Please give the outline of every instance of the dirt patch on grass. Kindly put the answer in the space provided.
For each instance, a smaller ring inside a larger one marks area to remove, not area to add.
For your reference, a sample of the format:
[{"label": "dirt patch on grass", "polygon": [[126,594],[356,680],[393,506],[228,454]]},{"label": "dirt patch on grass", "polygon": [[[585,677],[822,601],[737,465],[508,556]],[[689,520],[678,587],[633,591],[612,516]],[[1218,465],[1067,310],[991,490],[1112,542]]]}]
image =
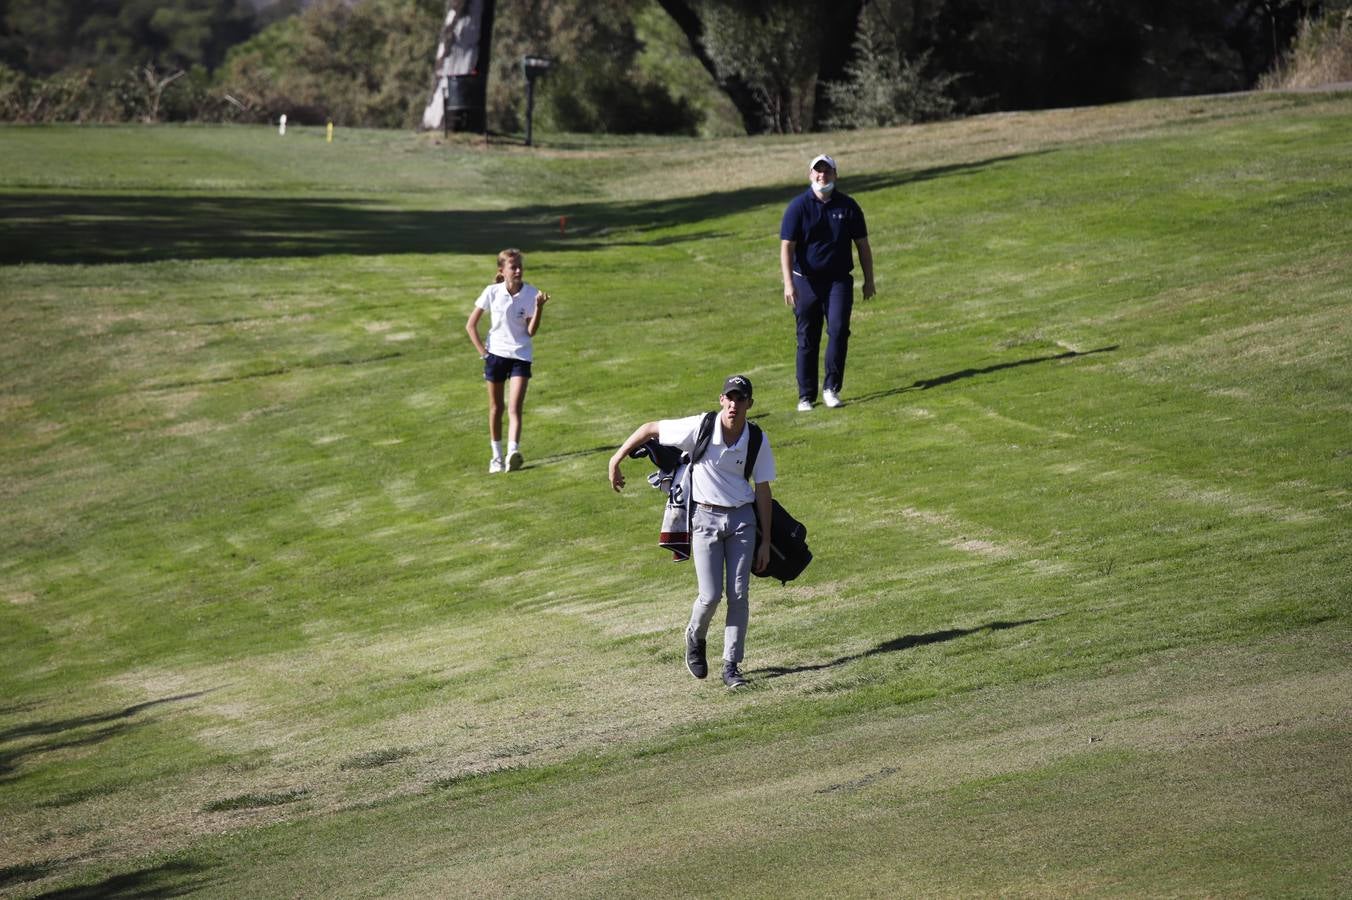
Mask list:
[{"label": "dirt patch on grass", "polygon": [[[67,316],[63,319],[62,324],[71,330],[89,336],[103,335],[112,329],[129,323],[144,324],[155,320],[148,310],[111,308],[93,309],[81,307],[78,312]],[[124,292],[115,290],[114,293],[121,295],[125,293],[133,294],[138,292]]]},{"label": "dirt patch on grass", "polygon": [[157,408],[161,414],[167,418],[177,418],[181,416],[200,400],[203,392],[196,389],[187,390],[167,390],[145,393],[143,399]]},{"label": "dirt patch on grass", "polygon": [[0,393],[0,417],[12,415],[21,410],[31,407],[34,402],[32,396],[15,393]]},{"label": "dirt patch on grass", "polygon": [[[942,541],[945,545],[957,550],[990,559],[1004,559],[1016,556],[1020,553],[1013,544],[998,542],[987,537],[969,536],[973,531],[979,530],[974,526],[963,523],[955,517],[944,513],[908,507],[899,511],[901,516],[908,521],[919,523],[929,528],[951,533]],[[955,536],[951,532],[959,532]]]},{"label": "dirt patch on grass", "polygon": [[1177,379],[1180,365],[1200,373],[1240,372],[1251,378],[1255,371],[1298,368],[1318,368],[1330,361],[1347,355],[1347,348],[1352,341],[1352,326],[1344,308],[1334,308],[1304,315],[1282,315],[1263,321],[1214,332],[1186,344],[1163,347],[1132,361],[1127,367],[1143,374],[1154,373],[1165,379]]},{"label": "dirt patch on grass", "polygon": [[1012,550],[989,541],[977,539],[961,539],[948,542],[949,546],[962,551],[993,559],[1003,559],[1014,555]]},{"label": "dirt patch on grass", "polygon": [[163,433],[168,436],[177,437],[190,437],[197,436],[217,430],[221,427],[216,421],[205,419],[195,419],[170,426],[164,429]]},{"label": "dirt patch on grass", "polygon": [[1216,508],[1230,515],[1293,523],[1321,521],[1325,516],[1321,511],[1300,509],[1249,493],[1232,486],[1223,487],[1202,483],[1177,476],[1162,475],[1138,469],[1113,469],[1086,476],[1087,465],[1080,464],[1075,473],[1093,482],[1106,481],[1130,481],[1151,496],[1176,502]]},{"label": "dirt patch on grass", "polygon": [[796,584],[785,586],[775,592],[775,597],[797,600],[813,600],[838,597],[844,590],[846,586],[841,580],[809,584]]}]

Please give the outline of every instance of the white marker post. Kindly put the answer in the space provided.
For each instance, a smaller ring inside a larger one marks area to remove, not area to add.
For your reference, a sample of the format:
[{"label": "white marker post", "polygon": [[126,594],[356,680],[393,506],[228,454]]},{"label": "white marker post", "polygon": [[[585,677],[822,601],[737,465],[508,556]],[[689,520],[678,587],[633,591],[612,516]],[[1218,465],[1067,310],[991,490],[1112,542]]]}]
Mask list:
[{"label": "white marker post", "polygon": [[287,116],[286,114],[281,114],[279,121],[279,134],[284,136],[286,132]]}]

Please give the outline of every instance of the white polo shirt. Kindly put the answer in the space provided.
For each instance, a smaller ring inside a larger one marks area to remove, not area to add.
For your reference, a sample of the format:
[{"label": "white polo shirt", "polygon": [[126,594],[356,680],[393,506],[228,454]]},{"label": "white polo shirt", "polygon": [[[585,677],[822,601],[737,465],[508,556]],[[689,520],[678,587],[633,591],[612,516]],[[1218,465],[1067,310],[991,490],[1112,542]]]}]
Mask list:
[{"label": "white polo shirt", "polygon": [[475,306],[490,313],[490,325],[486,342],[487,351],[493,355],[528,361],[532,361],[532,340],[527,331],[527,326],[536,309],[536,299],[540,291],[525,282],[515,296],[509,293],[505,283],[499,282],[487,286],[476,301]]},{"label": "white polo shirt", "polygon": [[[751,431],[746,425],[735,444],[724,446],[722,424],[716,420],[705,455],[694,465],[692,473],[692,497],[694,501],[723,506],[738,507],[754,501],[753,483],[770,482],[775,479],[775,464],[768,437],[762,433],[762,444],[753,469],[751,483],[743,476]],[[659,420],[658,442],[677,447],[688,453],[693,452],[704,413],[684,418]]]}]

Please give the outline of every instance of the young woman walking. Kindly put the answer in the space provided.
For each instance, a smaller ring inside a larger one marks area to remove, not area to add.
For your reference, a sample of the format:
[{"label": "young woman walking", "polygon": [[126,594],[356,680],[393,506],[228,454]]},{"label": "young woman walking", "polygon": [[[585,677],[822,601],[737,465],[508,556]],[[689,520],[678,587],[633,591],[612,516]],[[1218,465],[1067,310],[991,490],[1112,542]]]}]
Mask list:
[{"label": "young woman walking", "polygon": [[[489,400],[489,427],[492,452],[489,468],[490,474],[519,470],[524,462],[520,449],[523,405],[532,366],[532,339],[539,327],[543,308],[551,297],[523,280],[523,258],[520,250],[512,248],[498,253],[496,279],[479,296],[466,324],[466,330],[472,343],[484,362],[484,374]],[[505,455],[502,443],[502,418],[505,393],[509,422],[508,441]],[[478,323],[486,310],[491,317],[486,343],[480,337]]]}]

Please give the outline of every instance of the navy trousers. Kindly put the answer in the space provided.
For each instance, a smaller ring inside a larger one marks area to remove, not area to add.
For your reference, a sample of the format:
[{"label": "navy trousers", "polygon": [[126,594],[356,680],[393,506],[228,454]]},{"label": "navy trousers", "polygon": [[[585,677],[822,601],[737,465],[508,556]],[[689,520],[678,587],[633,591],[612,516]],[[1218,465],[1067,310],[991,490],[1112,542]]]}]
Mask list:
[{"label": "navy trousers", "polygon": [[797,297],[795,313],[797,322],[797,379],[800,399],[816,402],[818,392],[818,369],[822,327],[826,325],[828,337],[826,351],[824,388],[838,392],[842,389],[848,348],[849,328],[853,299],[853,278],[849,275],[836,279],[807,278],[795,274],[793,278]]}]

